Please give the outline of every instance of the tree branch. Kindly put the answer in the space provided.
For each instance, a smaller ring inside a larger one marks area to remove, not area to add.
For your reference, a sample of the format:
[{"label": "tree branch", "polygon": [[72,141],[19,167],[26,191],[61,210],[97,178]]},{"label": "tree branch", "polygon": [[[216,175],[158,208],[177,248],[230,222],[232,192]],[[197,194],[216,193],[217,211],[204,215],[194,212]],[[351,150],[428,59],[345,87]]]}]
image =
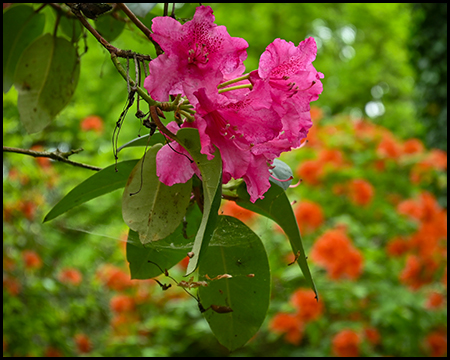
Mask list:
[{"label": "tree branch", "polygon": [[79,20],[82,24],[100,43],[107,50],[112,54],[114,53],[116,56],[126,58],[134,58],[135,56],[140,60],[145,60],[150,61],[152,60],[150,56],[136,53],[130,50],[124,50],[117,48],[113,46],[99,34],[97,30],[92,27],[91,25],[81,13],[79,9],[75,5],[71,3],[66,3],[70,7],[73,13]]},{"label": "tree branch", "polygon": [[99,171],[103,169],[101,168],[86,164],[75,162],[68,159],[68,157],[84,150],[82,148],[74,150],[70,150],[69,152],[61,152],[57,150],[53,152],[43,151],[37,151],[29,149],[25,149],[9,147],[3,146],[3,152],[9,152],[22,154],[31,156],[36,157],[45,157],[50,158],[54,160],[64,162],[75,166],[84,168],[89,169],[95,171]]}]

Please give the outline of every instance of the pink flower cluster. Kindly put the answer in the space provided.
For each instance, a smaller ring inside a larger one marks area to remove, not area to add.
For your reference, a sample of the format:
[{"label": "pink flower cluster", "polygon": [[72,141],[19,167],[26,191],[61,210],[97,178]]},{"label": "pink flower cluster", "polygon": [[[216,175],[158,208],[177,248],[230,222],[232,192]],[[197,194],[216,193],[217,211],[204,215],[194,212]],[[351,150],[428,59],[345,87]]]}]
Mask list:
[{"label": "pink flower cluster", "polygon": [[[158,17],[153,20],[152,37],[165,52],[149,63],[150,74],[145,80],[144,86],[152,98],[158,101],[169,101],[169,95],[181,95],[186,97],[195,109],[195,121],[184,121],[181,128],[186,127],[197,128],[200,134],[201,152],[211,158],[218,147],[223,161],[223,184],[232,179],[244,179],[252,202],[263,196],[270,186],[269,180],[272,161],[282,153],[298,147],[312,125],[310,114],[310,102],[317,100],[323,88],[320,80],[324,75],[316,70],[312,64],[317,52],[315,40],[311,37],[303,41],[297,47],[291,42],[276,38],[266,49],[260,59],[259,68],[232,86],[247,85],[231,91],[219,91],[220,84],[242,76],[245,70],[243,63],[247,56],[246,49],[248,45],[244,39],[231,37],[225,27],[214,24],[214,16],[210,6],[199,6],[192,20],[182,25],[171,17]],[[199,173],[195,165],[178,153],[188,154],[180,145],[172,143],[170,148],[167,144],[157,154],[157,174],[161,182],[169,186],[187,181],[195,173]],[[167,126],[174,134],[181,127],[177,123],[173,122]]]}]

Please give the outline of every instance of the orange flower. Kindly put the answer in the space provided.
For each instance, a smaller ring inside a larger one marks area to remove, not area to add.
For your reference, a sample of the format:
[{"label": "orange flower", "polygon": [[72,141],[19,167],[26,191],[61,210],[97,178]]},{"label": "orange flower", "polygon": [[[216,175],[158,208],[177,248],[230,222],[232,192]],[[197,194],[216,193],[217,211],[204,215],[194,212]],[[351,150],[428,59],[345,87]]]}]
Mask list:
[{"label": "orange flower", "polygon": [[426,192],[422,192],[417,199],[407,199],[398,204],[397,210],[400,214],[407,215],[412,218],[421,222],[432,223],[440,229],[439,231],[445,238],[447,234],[446,225],[446,212],[441,208],[436,199],[431,193]]},{"label": "orange flower", "polygon": [[292,344],[297,345],[301,342],[302,337],[304,328],[302,323],[295,315],[284,313],[277,313],[273,318],[269,326],[272,331],[278,333],[286,333],[285,338],[286,341]]},{"label": "orange flower", "polygon": [[366,338],[372,345],[376,345],[380,343],[381,336],[380,335],[377,329],[373,328],[365,328],[364,330],[364,334]]},{"label": "orange flower", "polygon": [[388,254],[394,257],[400,256],[404,254],[409,250],[410,246],[409,242],[406,240],[400,237],[396,237],[392,239],[391,239],[387,245],[387,246],[386,250]]},{"label": "orange flower", "polygon": [[[410,243],[410,248],[416,250],[420,257],[425,258],[434,257],[436,260],[441,257],[445,257],[446,251],[446,228],[438,221],[433,221],[431,222],[422,223],[417,231],[411,236]],[[441,221],[446,223],[446,218],[438,217]]]},{"label": "orange flower", "polygon": [[324,221],[323,211],[319,204],[310,201],[304,200],[296,207],[294,211],[297,222],[301,231],[305,233],[310,233],[320,227]]},{"label": "orange flower", "polygon": [[406,140],[403,144],[403,153],[406,154],[411,154],[422,153],[424,150],[424,146],[421,140],[414,138]]},{"label": "orange flower", "polygon": [[352,279],[356,279],[361,275],[363,264],[363,258],[361,253],[353,247],[350,240],[346,235],[344,230],[340,229],[331,229],[324,233],[314,244],[311,250],[311,259],[318,264],[324,267],[328,272],[329,276],[333,279],[337,279],[345,277]]},{"label": "orange flower", "polygon": [[322,149],[319,154],[318,157],[319,161],[325,164],[331,164],[335,167],[337,168],[342,166],[344,162],[343,155],[341,151],[336,149]]},{"label": "orange flower", "polygon": [[372,140],[378,135],[379,131],[376,125],[368,121],[360,120],[353,122],[356,137],[363,138],[361,139],[368,140]]},{"label": "orange flower", "polygon": [[20,293],[21,289],[21,285],[18,281],[17,279],[11,277],[5,276],[3,278],[3,288],[12,296],[16,296]]},{"label": "orange flower", "polygon": [[34,220],[36,210],[38,205],[34,202],[29,200],[20,200],[18,203],[18,207],[20,212],[30,221]]},{"label": "orange flower", "polygon": [[135,303],[133,298],[127,295],[122,294],[118,294],[111,298],[110,303],[110,307],[113,311],[117,313],[130,312],[135,309]]},{"label": "orange flower", "polygon": [[83,334],[79,333],[81,334],[77,334],[74,336],[74,340],[78,350],[81,353],[89,353],[92,349],[92,344],[89,337],[87,335]]},{"label": "orange flower", "polygon": [[402,147],[392,135],[388,134],[384,134],[377,148],[377,153],[381,158],[385,158],[398,159],[400,156],[402,152]]},{"label": "orange flower", "polygon": [[133,286],[133,282],[131,281],[130,276],[121,269],[115,266],[107,264],[100,268],[97,274],[99,278],[109,289],[119,291],[129,288]]},{"label": "orange flower", "polygon": [[295,306],[297,310],[296,314],[302,322],[306,322],[314,320],[320,317],[323,312],[323,303],[321,300],[317,301],[315,297],[315,293],[309,289],[298,289],[291,297],[291,303]]},{"label": "orange flower", "polygon": [[432,149],[430,152],[428,157],[426,161],[429,163],[437,170],[445,171],[447,168],[447,154],[445,151],[437,149]]},{"label": "orange flower", "polygon": [[359,345],[361,341],[360,336],[356,332],[352,330],[344,329],[335,335],[332,341],[332,350],[335,355],[341,357],[355,357],[359,356]]},{"label": "orange flower", "polygon": [[242,221],[243,222],[247,223],[256,217],[257,214],[240,206],[234,201],[226,201],[222,208],[222,210],[218,212],[220,213],[224,213],[222,214],[232,216]]},{"label": "orange flower", "polygon": [[397,212],[401,214],[406,215],[414,219],[419,220],[422,216],[423,212],[422,208],[418,202],[412,199],[408,199],[399,203],[397,207]]},{"label": "orange flower", "polygon": [[103,122],[102,118],[98,116],[93,115],[87,117],[83,119],[80,125],[82,131],[88,131],[93,130],[98,133],[102,133],[103,131]]},{"label": "orange flower", "polygon": [[297,175],[303,180],[307,183],[311,185],[318,185],[323,174],[323,166],[321,162],[317,160],[307,160],[302,162],[297,169]]},{"label": "orange flower", "polygon": [[316,240],[311,251],[311,258],[316,262],[320,264],[325,265],[332,263],[338,256],[339,252],[343,252],[340,250],[347,250],[350,246],[350,239],[340,230],[334,229],[330,229],[324,233],[321,237]]},{"label": "orange flower", "polygon": [[386,166],[386,162],[385,159],[378,159],[373,162],[373,166],[374,166],[376,170],[380,171],[380,172],[385,170]]},{"label": "orange flower", "polygon": [[316,106],[311,106],[310,110],[311,118],[313,122],[318,121],[323,118],[323,110],[320,108]]},{"label": "orange flower", "polygon": [[60,350],[50,346],[48,346],[45,351],[44,353],[44,357],[63,357],[64,355]]},{"label": "orange flower", "polygon": [[38,269],[42,267],[42,261],[40,257],[36,252],[29,250],[25,250],[22,254],[25,263],[25,267],[28,269]]},{"label": "orange flower", "polygon": [[445,303],[445,297],[441,294],[437,292],[433,291],[428,295],[428,297],[425,306],[426,308],[431,310],[433,309],[437,309],[442,308]]},{"label": "orange flower", "polygon": [[435,273],[439,266],[434,260],[430,258],[426,259],[422,259],[417,256],[413,255],[408,255],[405,267],[401,273],[399,277],[401,282],[408,286],[412,289],[415,290],[426,284],[432,282]]},{"label": "orange flower", "polygon": [[350,184],[350,199],[354,204],[363,206],[367,205],[371,202],[374,195],[374,189],[372,185],[368,181],[361,179],[354,179]]},{"label": "orange flower", "polygon": [[302,143],[305,141],[307,142],[307,146],[310,147],[320,145],[320,141],[318,137],[318,132],[320,128],[316,125],[312,124],[314,125],[309,129],[306,139],[307,140],[303,140]]},{"label": "orange flower", "polygon": [[79,270],[78,270],[74,268],[67,268],[62,270],[59,274],[59,279],[62,283],[69,284],[76,286],[77,286],[81,283],[82,279],[82,275]]},{"label": "orange flower", "polygon": [[444,333],[440,331],[435,331],[431,333],[425,338],[425,344],[429,351],[429,354],[433,357],[441,357],[446,355],[447,353],[447,334]]}]

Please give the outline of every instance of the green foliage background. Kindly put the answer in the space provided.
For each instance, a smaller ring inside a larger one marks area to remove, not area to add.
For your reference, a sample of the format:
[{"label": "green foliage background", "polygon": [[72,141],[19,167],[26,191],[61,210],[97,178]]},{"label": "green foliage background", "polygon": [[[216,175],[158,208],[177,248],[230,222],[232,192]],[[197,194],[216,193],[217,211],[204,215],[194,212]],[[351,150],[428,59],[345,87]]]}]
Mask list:
[{"label": "green foliage background", "polygon": [[[3,160],[4,222],[3,233],[4,275],[16,278],[22,287],[19,296],[11,296],[4,290],[3,326],[4,355],[41,356],[49,346],[70,357],[76,353],[72,337],[78,332],[88,333],[94,345],[92,355],[106,356],[227,355],[226,351],[218,345],[192,299],[180,296],[168,297],[158,288],[150,288],[152,303],[139,305],[140,325],[129,336],[111,337],[109,300],[117,293],[105,287],[95,274],[100,267],[110,263],[125,268],[126,264],[122,244],[126,230],[121,214],[121,192],[117,191],[75,208],[63,216],[45,224],[40,221],[56,203],[75,186],[93,173],[53,161],[50,170],[43,171],[32,157],[8,153]],[[382,102],[384,113],[369,120],[390,129],[400,140],[414,137],[428,140],[428,146],[446,149],[446,86],[446,63],[443,59],[442,44],[446,44],[446,34],[442,26],[446,19],[427,21],[430,7],[407,4],[222,4],[212,4],[217,24],[226,26],[231,36],[245,38],[249,44],[246,66],[248,71],[257,68],[259,57],[269,43],[279,37],[297,44],[309,36],[314,36],[319,47],[314,67],[325,74],[323,93],[314,105],[324,109],[326,122],[332,123],[344,115],[353,120],[365,115],[366,105],[371,102]],[[3,141],[6,146],[29,148],[34,145],[42,145],[44,149],[65,151],[81,147],[85,150],[71,159],[103,168],[113,163],[111,134],[127,98],[126,84],[111,63],[109,54],[88,34],[86,40],[88,51],[82,56],[79,85],[71,102],[45,130],[29,136],[19,121],[16,90],[12,88],[3,98]],[[383,268],[386,260],[380,250],[386,242],[370,243],[368,238],[385,238],[398,219],[391,213],[391,220],[378,223],[372,214],[347,210],[342,201],[328,198],[329,190],[299,189],[300,197],[310,195],[324,207],[331,225],[342,215],[359,237],[359,246],[364,248],[369,275],[361,282],[330,283],[320,271],[314,274],[319,289],[333,313],[343,313],[365,294],[376,278],[381,307],[369,315],[370,320],[386,330],[386,337],[403,333],[402,345],[396,344],[398,337],[376,349],[365,348],[365,355],[414,356],[419,350],[418,337],[410,335],[417,330],[422,335],[435,324],[442,324],[443,314],[428,316],[420,305],[423,299],[401,288]],[[239,355],[308,356],[330,356],[330,337],[323,336],[353,322],[349,319],[324,318],[310,328],[309,340],[295,348],[267,331],[270,318],[275,312],[288,308],[289,295],[302,283],[298,270],[284,267],[283,262],[271,260],[273,283],[272,301],[268,317],[260,330],[261,336],[235,354]],[[115,21],[114,27],[123,26],[123,32],[111,43],[117,47],[155,56],[153,46],[131,25]],[[272,231],[272,224],[266,220],[258,224],[257,232],[263,239],[270,259],[281,256],[277,248],[287,239]],[[146,132],[140,127],[133,107],[129,112],[119,139],[122,144]],[[75,267],[83,273],[83,281],[79,287],[71,287],[58,281],[57,275],[64,267]],[[80,130],[80,122],[89,115],[97,115],[105,121],[103,133]],[[25,269],[22,258],[23,250],[33,250],[41,256],[44,265],[38,270]],[[439,197],[445,208],[446,180],[426,185]],[[404,184],[405,198],[419,191],[393,171],[390,181]],[[120,161],[142,157],[143,148],[129,148],[120,153]],[[307,152],[303,155],[288,156],[285,161],[293,168],[313,154]],[[47,18],[46,31],[51,31],[56,16],[49,7],[42,10]],[[181,17],[191,17],[196,6],[188,3],[176,13]],[[158,5],[143,21],[149,26],[152,17],[163,13]],[[35,210],[30,216],[25,215],[24,205],[28,201]],[[434,13],[447,14],[445,4],[432,9]],[[391,263],[391,270],[401,271],[401,263]],[[406,233],[412,225],[404,223],[399,231]],[[312,246],[314,238],[305,238],[308,249]],[[181,277],[182,271],[177,268],[170,275]],[[84,51],[84,39],[79,42],[79,53]],[[388,181],[376,186],[389,188]],[[4,263],[15,263],[11,271]],[[438,94],[435,107],[432,94]],[[426,43],[434,45],[429,53]],[[423,76],[428,71],[437,75]],[[404,297],[397,296],[400,288]],[[60,36],[70,37],[57,30]]]}]

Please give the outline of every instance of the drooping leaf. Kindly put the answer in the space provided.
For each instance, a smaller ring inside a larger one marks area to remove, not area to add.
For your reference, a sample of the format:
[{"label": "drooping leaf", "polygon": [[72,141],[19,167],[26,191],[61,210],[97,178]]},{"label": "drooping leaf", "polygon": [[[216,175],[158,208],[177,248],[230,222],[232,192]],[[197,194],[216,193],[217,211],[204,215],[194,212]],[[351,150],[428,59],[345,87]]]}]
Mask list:
[{"label": "drooping leaf", "polygon": [[[144,245],[140,242],[138,233],[130,229],[126,248],[129,265],[132,279],[147,279],[155,277],[162,273],[160,269],[169,269],[182,260],[192,248],[194,238],[200,224],[202,216],[198,206],[190,206],[186,214],[186,221],[180,224],[176,230],[166,238],[159,241]],[[152,263],[148,263],[149,259]]]},{"label": "drooping leaf", "polygon": [[145,146],[150,146],[154,145],[158,143],[162,143],[166,142],[164,136],[160,133],[155,133],[149,138],[149,134],[145,135],[142,136],[132,140],[118,148],[116,152],[120,152],[123,149],[128,147]]},{"label": "drooping leaf", "polygon": [[72,190],[52,208],[50,212],[44,217],[44,222],[49,221],[66,212],[74,207],[100,196],[108,193],[120,188],[125,187],[128,177],[138,160],[129,160],[117,163],[117,173],[115,170],[115,165],[112,165],[105,168],[96,173],[77,186]]},{"label": "drooping leaf", "polygon": [[3,93],[8,92],[14,82],[14,78],[15,70],[22,52],[38,37],[41,35],[45,24],[45,15],[41,13],[35,13],[32,7],[25,5],[19,5],[10,8],[4,12],[3,17]]},{"label": "drooping leaf", "polygon": [[305,278],[309,285],[314,291],[318,299],[317,290],[308,266],[299,228],[289,200],[284,190],[279,186],[275,186],[272,184],[268,191],[264,194],[264,199],[259,199],[254,203],[250,203],[250,197],[246,189],[245,183],[242,183],[237,190],[239,198],[236,203],[243,207],[272,219],[282,228],[288,237],[293,251],[295,255],[299,255],[296,261],[300,267]]},{"label": "drooping leaf", "polygon": [[221,194],[222,172],[222,163],[220,153],[217,149],[214,155],[214,159],[208,160],[206,155],[200,153],[201,147],[198,130],[193,128],[182,128],[177,133],[177,137],[180,144],[188,151],[192,158],[196,163],[202,175],[202,184],[204,199],[203,218],[192,249],[193,255],[189,262],[186,273],[187,276],[196,269],[203,254],[206,250],[214,230],[218,215],[218,210],[220,206]]},{"label": "drooping leaf", "polygon": [[[292,170],[287,164],[282,161],[278,159],[274,159],[273,164],[274,167],[270,170],[273,176],[273,177],[268,178],[271,182],[276,184],[281,187],[285,190],[288,189],[292,182],[293,174]],[[279,181],[275,179],[283,180],[285,181]]]},{"label": "drooping leaf", "polygon": [[72,42],[77,42],[81,35],[82,35],[83,27],[77,18],[70,18],[63,16],[60,19],[59,27],[60,25],[62,32],[70,38]]},{"label": "drooping leaf", "polygon": [[14,79],[14,84],[19,93],[18,100],[18,107],[21,120],[28,133],[34,133],[40,131],[48,125],[52,120],[69,102],[76,88],[80,69],[77,52],[74,46],[66,39],[53,36],[47,33],[37,39],[23,51],[16,68]]},{"label": "drooping leaf", "polygon": [[122,198],[122,213],[125,223],[133,230],[139,233],[140,241],[144,244],[163,239],[175,231],[185,215],[187,207],[189,203],[192,186],[192,179],[183,184],[175,184],[172,186],[168,186],[160,182],[156,174],[156,155],[163,144],[157,144],[150,148],[141,160],[136,165],[132,171],[125,187]]},{"label": "drooping leaf", "polygon": [[[199,280],[203,281],[220,275],[229,274],[232,278],[224,278],[207,282],[208,286],[199,288],[199,297],[203,308],[207,309],[203,314],[219,342],[231,351],[242,347],[258,330],[265,318],[268,309],[270,296],[270,270],[265,248],[259,237],[249,228],[239,220],[233,217],[220,215],[218,220],[216,229],[210,242],[208,251],[203,258],[199,268]],[[224,313],[216,312],[212,308],[208,309],[212,304],[228,312]]]},{"label": "drooping leaf", "polygon": [[112,16],[100,16],[95,22],[95,27],[98,32],[109,42],[115,40],[122,32],[125,26],[125,22],[117,20]]}]

